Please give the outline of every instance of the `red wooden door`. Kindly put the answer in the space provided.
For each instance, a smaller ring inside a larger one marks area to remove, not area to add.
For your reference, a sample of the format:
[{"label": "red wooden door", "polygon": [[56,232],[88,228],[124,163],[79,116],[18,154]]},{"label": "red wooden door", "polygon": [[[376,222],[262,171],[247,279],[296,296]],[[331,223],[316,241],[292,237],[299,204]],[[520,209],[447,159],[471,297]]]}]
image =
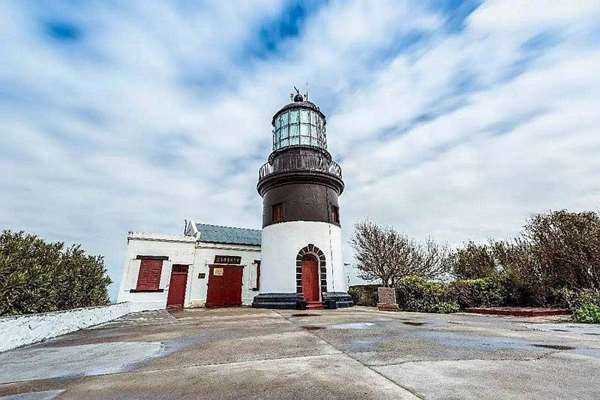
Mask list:
[{"label": "red wooden door", "polygon": [[241,295],[243,268],[240,266],[210,266],[206,307],[241,306]]},{"label": "red wooden door", "polygon": [[209,271],[209,275],[207,295],[206,305],[207,307],[222,306],[224,305],[223,289],[224,285],[223,286],[224,276],[223,278],[224,271],[224,267],[210,267]]},{"label": "red wooden door", "polygon": [[169,290],[168,294],[167,303],[167,307],[173,307],[182,308],[184,304],[187,281],[188,266],[182,265],[173,265],[170,280]]},{"label": "red wooden door", "polygon": [[320,301],[319,294],[318,271],[318,267],[317,262],[315,258],[311,256],[305,256],[303,261],[302,272],[302,288],[304,297],[307,302],[316,302]]}]

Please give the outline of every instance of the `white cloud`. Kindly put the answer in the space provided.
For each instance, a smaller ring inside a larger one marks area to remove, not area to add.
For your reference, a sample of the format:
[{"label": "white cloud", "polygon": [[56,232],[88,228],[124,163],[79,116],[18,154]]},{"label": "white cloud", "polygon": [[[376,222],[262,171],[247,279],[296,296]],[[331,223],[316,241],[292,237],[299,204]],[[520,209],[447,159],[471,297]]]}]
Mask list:
[{"label": "white cloud", "polygon": [[579,23],[591,21],[597,18],[600,13],[597,2],[584,0],[579,1],[561,0],[550,1],[540,0],[521,1],[517,0],[494,0],[486,2],[472,14],[469,20],[472,29],[492,32],[499,35],[512,34],[520,31],[535,32],[548,27],[563,27],[571,25],[575,22]]},{"label": "white cloud", "polygon": [[[598,118],[600,47],[594,44],[592,22],[600,9],[591,2],[564,3],[502,2],[484,4],[467,19],[464,31],[447,32],[444,13],[414,2],[329,2],[306,20],[298,36],[285,39],[275,53],[263,57],[249,52],[265,19],[275,19],[283,6],[278,2],[244,4],[217,3],[201,8],[179,8],[163,3],[135,3],[113,8],[103,5],[94,10],[74,10],[59,17],[83,26],[81,44],[58,44],[45,37],[39,21],[56,15],[42,8],[26,9],[19,3],[0,5],[0,35],[12,38],[0,50],[0,168],[11,173],[1,175],[0,225],[13,229],[25,229],[54,240],[82,242],[86,248],[106,255],[113,279],[119,280],[127,230],[180,232],[185,217],[205,222],[258,227],[261,219],[260,200],[255,190],[257,171],[270,149],[270,117],[286,100],[291,86],[310,82],[312,98],[327,112],[330,150],[342,160],[347,189],[342,198],[342,214],[346,237],[354,222],[367,217],[423,239],[427,235],[456,244],[468,239],[511,236],[529,214],[553,208],[596,209],[600,196]],[[529,49],[523,43],[546,35],[551,39]],[[403,43],[418,33],[415,43]]]}]

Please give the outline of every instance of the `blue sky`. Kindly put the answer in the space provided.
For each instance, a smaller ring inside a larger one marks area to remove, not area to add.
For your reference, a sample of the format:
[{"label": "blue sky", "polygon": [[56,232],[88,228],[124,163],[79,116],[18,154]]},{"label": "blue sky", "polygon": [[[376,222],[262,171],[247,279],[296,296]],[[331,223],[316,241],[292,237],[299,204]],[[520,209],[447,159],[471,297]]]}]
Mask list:
[{"label": "blue sky", "polygon": [[[343,168],[347,189],[341,198],[343,228],[347,239],[355,222],[365,219],[392,226],[417,238],[431,237],[455,245],[469,239],[505,238],[514,234],[530,214],[553,209],[598,209],[600,194],[600,3],[592,1],[463,2],[457,1],[258,1],[250,2],[167,1],[103,1],[0,1],[0,170],[0,228],[33,232],[51,240],[82,243],[90,252],[104,255],[112,280],[119,282],[128,231],[181,233],[185,217],[208,223],[259,228],[262,203],[255,189],[258,169],[271,149],[270,118],[286,101],[293,85],[310,88],[311,97],[328,116],[328,144]],[[347,263],[353,256],[346,247]]]}]

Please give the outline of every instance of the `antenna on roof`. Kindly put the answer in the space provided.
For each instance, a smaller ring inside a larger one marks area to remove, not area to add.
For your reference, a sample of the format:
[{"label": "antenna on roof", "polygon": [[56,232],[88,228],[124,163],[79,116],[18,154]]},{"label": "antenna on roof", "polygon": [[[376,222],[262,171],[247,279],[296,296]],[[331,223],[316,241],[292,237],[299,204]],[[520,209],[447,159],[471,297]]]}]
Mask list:
[{"label": "antenna on roof", "polygon": [[308,82],[305,83],[306,86],[306,90],[304,96],[305,100],[308,101],[309,99],[309,86]]}]

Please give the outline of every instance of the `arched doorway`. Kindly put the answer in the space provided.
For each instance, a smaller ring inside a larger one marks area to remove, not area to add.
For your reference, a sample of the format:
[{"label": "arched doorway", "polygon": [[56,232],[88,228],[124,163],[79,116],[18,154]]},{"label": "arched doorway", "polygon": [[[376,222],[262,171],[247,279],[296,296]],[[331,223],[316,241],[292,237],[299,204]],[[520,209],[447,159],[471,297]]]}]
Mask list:
[{"label": "arched doorway", "polygon": [[324,253],[316,246],[309,244],[298,252],[296,260],[296,292],[302,294],[307,304],[307,308],[323,308],[321,295],[327,293],[327,281],[326,258]]},{"label": "arched doorway", "polygon": [[308,254],[303,256],[302,271],[302,292],[307,303],[320,302],[319,277],[318,266],[318,260],[311,254]]}]

